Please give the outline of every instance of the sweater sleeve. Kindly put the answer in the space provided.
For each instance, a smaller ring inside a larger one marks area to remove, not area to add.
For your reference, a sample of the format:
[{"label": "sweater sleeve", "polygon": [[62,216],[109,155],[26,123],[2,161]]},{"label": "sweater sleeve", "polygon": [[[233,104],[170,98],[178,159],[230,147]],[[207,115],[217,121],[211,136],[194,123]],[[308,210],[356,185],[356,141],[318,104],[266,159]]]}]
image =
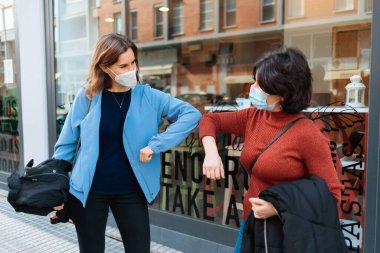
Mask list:
[{"label": "sweater sleeve", "polygon": [[344,188],[340,182],[333,162],[331,151],[329,147],[329,140],[324,136],[322,134],[314,124],[315,123],[310,122],[311,126],[311,130],[307,132],[306,136],[301,148],[302,152],[302,158],[310,175],[317,176],[325,180],[330,191],[337,201],[339,207],[341,200],[341,192]]},{"label": "sweater sleeve", "polygon": [[219,132],[229,133],[231,134],[235,134],[244,138],[247,121],[249,117],[249,113],[251,109],[245,109],[238,111],[234,112],[212,113],[205,113],[199,123],[200,139],[201,141],[204,136],[212,136],[216,139]]}]

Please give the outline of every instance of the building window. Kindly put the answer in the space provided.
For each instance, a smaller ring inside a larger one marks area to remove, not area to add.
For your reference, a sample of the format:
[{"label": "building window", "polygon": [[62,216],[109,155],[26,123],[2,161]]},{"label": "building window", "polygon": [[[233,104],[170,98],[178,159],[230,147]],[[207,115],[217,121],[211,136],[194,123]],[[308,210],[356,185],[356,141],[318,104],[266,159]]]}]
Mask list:
[{"label": "building window", "polygon": [[287,10],[288,14],[288,18],[295,18],[304,16],[304,0],[288,0],[287,3],[288,3]]},{"label": "building window", "polygon": [[340,11],[353,10],[354,9],[354,5],[353,0],[335,0],[335,9],[336,11]]},{"label": "building window", "polygon": [[173,34],[182,34],[184,29],[183,28],[183,1],[181,0],[175,0],[173,3],[173,11],[172,22]]},{"label": "building window", "polygon": [[236,24],[236,1],[234,0],[224,0],[224,26],[227,27],[235,26]]},{"label": "building window", "polygon": [[368,13],[372,12],[373,4],[373,0],[365,0],[365,12],[369,12]]},{"label": "building window", "polygon": [[213,27],[213,1],[211,0],[201,0],[200,3],[200,30],[211,30]]},{"label": "building window", "polygon": [[274,0],[261,0],[261,21],[265,21],[263,22],[270,21],[274,21],[274,8],[275,10]]},{"label": "building window", "polygon": [[[9,7],[1,10],[0,15],[0,31],[9,30],[13,29],[14,27],[14,20],[13,11],[13,7]],[[5,23],[2,22],[5,21]]]},{"label": "building window", "polygon": [[312,50],[312,54],[313,58],[320,59],[328,59],[332,54],[332,35],[328,33],[321,33],[319,34],[314,34],[313,37],[312,45],[313,49]]},{"label": "building window", "polygon": [[64,12],[66,16],[76,16],[85,13],[86,9],[86,2],[81,0],[66,0],[66,4],[64,7]]},{"label": "building window", "polygon": [[93,0],[93,7],[95,8],[99,8],[100,6],[100,0]]},{"label": "building window", "polygon": [[137,10],[136,12],[135,10],[130,12],[130,39],[134,41],[138,39],[137,30],[138,32],[137,23]]},{"label": "building window", "polygon": [[121,14],[119,13],[115,14],[114,15],[114,31],[117,33],[122,33],[122,21]]},{"label": "building window", "polygon": [[123,1],[121,0],[113,0],[114,4],[121,3]]},{"label": "building window", "polygon": [[159,38],[163,36],[163,13],[158,9],[163,6],[159,5],[155,5],[154,8],[154,25],[154,37]]}]

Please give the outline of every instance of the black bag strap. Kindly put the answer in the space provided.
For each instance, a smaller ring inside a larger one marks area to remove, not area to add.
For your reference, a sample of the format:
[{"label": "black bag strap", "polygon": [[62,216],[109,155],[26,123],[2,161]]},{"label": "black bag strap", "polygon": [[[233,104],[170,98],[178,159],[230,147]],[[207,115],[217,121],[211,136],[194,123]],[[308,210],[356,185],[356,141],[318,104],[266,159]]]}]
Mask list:
[{"label": "black bag strap", "polygon": [[[81,143],[81,142],[80,135],[78,141],[74,156],[72,163],[72,165],[73,167],[76,161],[77,156]],[[92,101],[91,97],[89,100],[89,101],[86,111],[84,118],[85,117],[86,117],[89,111]]]},{"label": "black bag strap", "polygon": [[250,167],[249,172],[250,176],[252,174],[252,170],[255,164],[260,156],[265,151],[281,136],[290,128],[296,123],[300,120],[304,119],[308,119],[305,117],[300,117],[291,122],[279,133],[266,145],[263,149],[255,158],[252,163]]}]

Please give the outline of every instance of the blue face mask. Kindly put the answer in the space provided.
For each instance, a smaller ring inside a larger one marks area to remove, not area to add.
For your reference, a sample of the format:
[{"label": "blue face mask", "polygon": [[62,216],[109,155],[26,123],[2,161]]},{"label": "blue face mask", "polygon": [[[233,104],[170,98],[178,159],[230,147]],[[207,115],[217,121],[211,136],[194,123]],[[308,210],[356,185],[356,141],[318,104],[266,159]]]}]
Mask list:
[{"label": "blue face mask", "polygon": [[274,107],[275,107],[276,103],[269,105],[267,103],[267,98],[269,94],[268,94],[261,90],[257,88],[252,85],[250,89],[249,95],[249,99],[250,99],[252,105],[261,110],[273,111]]}]

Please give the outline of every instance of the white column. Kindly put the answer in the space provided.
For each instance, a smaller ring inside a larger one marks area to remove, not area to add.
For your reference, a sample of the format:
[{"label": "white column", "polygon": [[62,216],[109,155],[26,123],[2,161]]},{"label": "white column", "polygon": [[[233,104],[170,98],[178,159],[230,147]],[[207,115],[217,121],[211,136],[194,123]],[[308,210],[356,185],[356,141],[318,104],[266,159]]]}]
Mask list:
[{"label": "white column", "polygon": [[44,0],[35,0],[31,1],[25,0],[15,0],[15,18],[18,29],[16,38],[18,45],[19,72],[20,78],[18,79],[20,82],[21,104],[22,140],[24,164],[33,158],[35,160],[35,164],[47,159],[49,155],[48,152],[48,131],[47,100],[46,71],[45,39],[44,18]]}]

